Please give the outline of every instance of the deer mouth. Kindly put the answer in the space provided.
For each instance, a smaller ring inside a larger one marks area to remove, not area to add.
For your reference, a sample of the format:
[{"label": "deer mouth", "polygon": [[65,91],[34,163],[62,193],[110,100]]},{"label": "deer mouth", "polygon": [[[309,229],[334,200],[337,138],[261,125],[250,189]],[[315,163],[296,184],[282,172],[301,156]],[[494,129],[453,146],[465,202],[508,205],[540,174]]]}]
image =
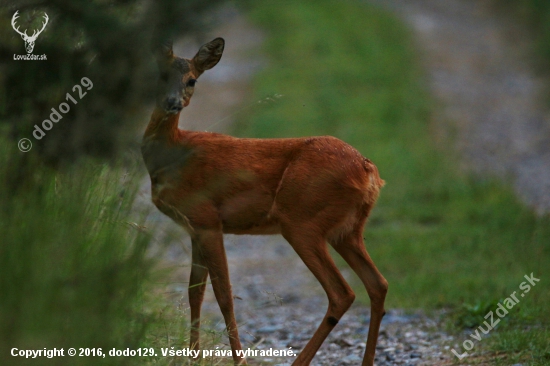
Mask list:
[{"label": "deer mouth", "polygon": [[170,114],[176,114],[180,112],[184,108],[181,106],[174,106],[172,107],[166,108],[165,111],[166,112]]},{"label": "deer mouth", "polygon": [[165,103],[165,109],[164,107],[165,112],[169,113],[170,114],[175,114],[180,113],[184,106],[182,101],[175,98],[169,98]]}]

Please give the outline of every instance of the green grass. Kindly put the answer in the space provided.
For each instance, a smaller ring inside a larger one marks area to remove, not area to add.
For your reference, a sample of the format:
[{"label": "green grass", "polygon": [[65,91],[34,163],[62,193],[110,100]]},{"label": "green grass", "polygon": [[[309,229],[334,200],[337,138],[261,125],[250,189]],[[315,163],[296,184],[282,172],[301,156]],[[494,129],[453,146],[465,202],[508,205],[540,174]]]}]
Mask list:
[{"label": "green grass", "polygon": [[[381,10],[352,1],[334,2],[319,0],[280,5],[270,1],[251,4],[251,17],[267,32],[265,50],[269,65],[255,80],[254,95],[258,100],[274,94],[284,95],[276,103],[266,104],[244,117],[237,129],[237,135],[251,137],[286,137],[331,134],[351,144],[375,162],[387,183],[365,233],[367,249],[390,284],[386,307],[425,308],[449,307],[459,309],[462,304],[494,303],[517,289],[526,274],[534,273],[541,281],[508,316],[518,321],[509,323],[501,334],[520,335],[524,324],[544,324],[528,331],[532,339],[546,342],[545,348],[530,348],[532,357],[541,358],[549,350],[547,345],[550,293],[550,219],[538,218],[518,201],[510,189],[486,177],[474,177],[462,170],[452,152],[435,143],[430,115],[435,105],[430,100],[409,32],[401,22]],[[368,301],[364,290],[355,283],[361,301]]]},{"label": "green grass", "polygon": [[[130,360],[87,357],[36,358],[31,361],[10,355],[11,348],[25,349],[64,348],[66,354],[68,347],[101,348],[105,351],[111,348],[138,347],[148,322],[141,309],[143,283],[150,273],[151,263],[144,254],[150,237],[136,228],[128,218],[136,186],[123,169],[90,162],[83,163],[63,173],[56,173],[39,165],[33,167],[35,184],[25,186],[25,182],[19,182],[22,188],[16,192],[9,191],[6,185],[0,186],[0,365],[110,365],[131,364]],[[10,173],[8,167],[17,165],[23,154],[15,148],[15,143],[2,139],[2,151],[0,158],[2,179]]]},{"label": "green grass", "polygon": [[[39,165],[33,165],[32,182],[19,182],[19,189],[11,192],[4,178],[21,168],[25,157],[13,142],[0,137],[0,175],[2,179],[0,187],[0,365],[148,365],[163,366],[185,361],[183,357],[162,357],[161,348],[183,349],[189,344],[189,314],[185,304],[166,293],[173,270],[156,259],[163,256],[164,242],[157,239],[152,251],[148,251],[154,232],[158,232],[158,227],[146,221],[142,208],[134,203],[137,188],[143,180],[140,158],[126,159],[126,164],[112,166],[84,160],[61,173]],[[68,357],[69,347],[100,349],[105,355],[111,350],[154,348],[158,357]],[[64,349],[65,357],[28,359],[11,356],[11,348],[26,349]],[[203,330],[203,346],[213,349],[221,343],[223,332],[213,330],[206,320]],[[228,360],[215,358],[202,361],[201,365],[223,365]]]}]

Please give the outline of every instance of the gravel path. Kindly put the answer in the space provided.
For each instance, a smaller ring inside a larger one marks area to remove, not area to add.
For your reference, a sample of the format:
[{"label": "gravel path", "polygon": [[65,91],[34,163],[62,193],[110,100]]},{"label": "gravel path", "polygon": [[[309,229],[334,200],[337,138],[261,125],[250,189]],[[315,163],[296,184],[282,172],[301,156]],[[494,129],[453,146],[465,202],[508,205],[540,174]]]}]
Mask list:
[{"label": "gravel path", "polygon": [[[255,240],[251,237],[246,238],[229,236],[227,242],[228,254],[232,271],[231,275],[235,293],[243,300],[236,302],[239,309],[238,321],[242,323],[241,330],[242,338],[249,346],[261,340],[260,347],[283,349],[289,347],[298,350],[303,348],[323,318],[328,305],[325,295],[317,281],[293,251],[286,241],[278,236],[263,237],[261,241]],[[451,358],[441,352],[440,344],[453,339],[437,329],[437,322],[419,313],[407,315],[398,310],[389,310],[383,321],[379,339],[377,365],[414,364],[428,364],[428,362]],[[365,348],[370,312],[367,306],[354,304],[331,333],[317,354],[312,365],[360,365]],[[348,280],[356,274],[344,268],[343,273]],[[291,358],[283,361],[292,362]]]},{"label": "gravel path", "polygon": [[[226,235],[225,241],[235,302],[235,311],[244,348],[265,349],[291,349],[298,351],[303,348],[323,318],[328,302],[319,284],[285,240],[278,236],[242,236]],[[379,339],[376,364],[380,366],[401,365],[441,365],[449,363],[452,355],[445,344],[452,344],[453,337],[440,330],[437,318],[430,318],[419,312],[407,314],[395,309],[389,309],[383,320]],[[311,365],[318,366],[360,365],[365,348],[370,312],[367,306],[354,304],[326,340]],[[219,331],[224,330],[224,322],[211,290],[206,293],[203,310],[208,320],[208,326]],[[178,258],[186,263],[175,276],[183,281],[188,279],[190,242],[186,239],[182,247],[173,247],[168,256],[171,260]],[[292,362],[294,358],[258,357],[249,359],[251,365],[286,365]],[[167,291],[186,301],[186,283],[171,284]],[[355,275],[343,269],[343,274],[347,278]],[[220,346],[228,347],[226,339]]]},{"label": "gravel path", "polygon": [[532,46],[526,33],[516,21],[495,16],[488,0],[410,0],[378,0],[380,4],[387,6],[405,19],[413,28],[418,42],[424,50],[424,57],[433,94],[443,103],[443,113],[435,116],[435,124],[441,129],[450,129],[456,132],[458,148],[465,160],[467,167],[484,175],[494,175],[511,181],[519,197],[539,213],[550,213],[550,112],[543,105],[541,98],[544,81],[533,73],[530,55]]}]

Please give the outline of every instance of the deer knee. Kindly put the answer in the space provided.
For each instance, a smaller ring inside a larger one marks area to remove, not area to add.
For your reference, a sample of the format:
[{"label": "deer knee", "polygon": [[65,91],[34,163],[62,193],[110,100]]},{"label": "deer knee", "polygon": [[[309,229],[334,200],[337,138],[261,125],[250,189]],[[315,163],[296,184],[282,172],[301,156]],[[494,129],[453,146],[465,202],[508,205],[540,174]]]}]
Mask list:
[{"label": "deer knee", "polygon": [[371,304],[375,305],[379,305],[383,306],[386,296],[388,289],[388,284],[387,280],[383,277],[382,277],[369,289],[368,294],[371,301]]},{"label": "deer knee", "polygon": [[353,303],[356,297],[355,293],[351,290],[349,290],[343,300],[346,307],[346,310],[350,308]]},{"label": "deer knee", "polygon": [[330,306],[339,317],[344,313],[350,308],[353,303],[355,299],[355,293],[349,288],[345,290],[345,291],[331,299],[329,299]]},{"label": "deer knee", "polygon": [[336,326],[339,321],[341,317],[351,306],[355,299],[355,293],[350,289],[346,289],[346,291],[332,298],[329,298],[329,310],[328,314],[333,314],[326,318],[327,323],[332,327]]},{"label": "deer knee", "polygon": [[379,281],[379,292],[381,297],[384,298],[385,298],[388,290],[389,285],[387,280],[383,277],[381,277],[381,279]]}]

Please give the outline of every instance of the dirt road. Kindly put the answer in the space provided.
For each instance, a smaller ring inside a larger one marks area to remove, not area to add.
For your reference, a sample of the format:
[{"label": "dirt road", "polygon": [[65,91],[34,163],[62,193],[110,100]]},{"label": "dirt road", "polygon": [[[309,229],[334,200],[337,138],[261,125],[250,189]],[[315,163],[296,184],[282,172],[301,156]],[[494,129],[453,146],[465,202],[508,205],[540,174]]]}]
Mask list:
[{"label": "dirt road", "polygon": [[375,2],[382,4],[398,14],[411,25],[416,39],[422,50],[432,92],[442,105],[442,113],[436,114],[434,124],[442,131],[452,131],[466,166],[485,177],[493,175],[510,182],[519,197],[539,213],[550,213],[550,111],[544,106],[542,89],[544,81],[533,72],[532,44],[529,36],[519,23],[495,14],[487,0],[409,0],[385,0]]}]

